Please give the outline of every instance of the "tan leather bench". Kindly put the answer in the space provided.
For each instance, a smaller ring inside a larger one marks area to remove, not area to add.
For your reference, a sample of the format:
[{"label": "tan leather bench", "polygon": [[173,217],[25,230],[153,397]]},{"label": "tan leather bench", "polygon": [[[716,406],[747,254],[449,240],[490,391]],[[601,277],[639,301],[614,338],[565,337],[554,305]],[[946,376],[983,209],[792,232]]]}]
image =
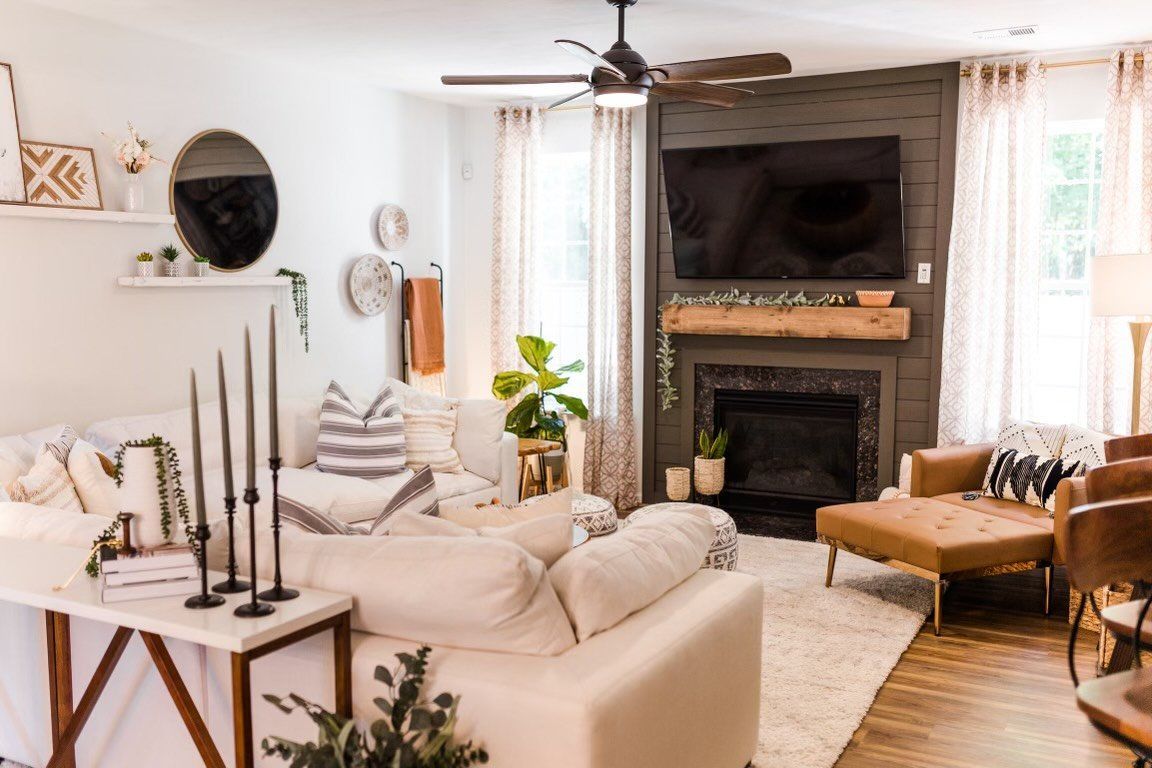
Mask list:
[{"label": "tan leather bench", "polygon": [[1049,610],[1054,539],[1051,531],[1033,524],[962,506],[935,498],[910,498],[885,501],[853,503],[819,508],[816,514],[817,539],[830,545],[826,586],[831,586],[837,552],[840,548],[933,581],[935,588],[934,630],[939,635],[941,623],[941,599],[943,587],[951,581],[1045,567],[1045,613]]}]

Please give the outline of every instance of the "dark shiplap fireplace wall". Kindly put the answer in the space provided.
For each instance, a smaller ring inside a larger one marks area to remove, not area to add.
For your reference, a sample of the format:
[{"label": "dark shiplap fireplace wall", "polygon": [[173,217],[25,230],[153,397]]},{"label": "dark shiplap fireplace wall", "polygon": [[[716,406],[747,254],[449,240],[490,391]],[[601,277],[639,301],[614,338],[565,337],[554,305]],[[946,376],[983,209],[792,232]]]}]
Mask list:
[{"label": "dark shiplap fireplace wall", "polygon": [[[782,355],[811,354],[889,358],[895,363],[895,411],[886,459],[895,471],[902,453],[934,444],[937,421],[944,291],[953,194],[959,63],[945,64],[739,84],[758,93],[731,110],[651,99],[648,108],[644,395],[644,498],[662,497],[664,468],[683,463],[693,450],[684,437],[691,434],[692,403],[683,397],[670,411],[660,411],[655,382],[655,323],[657,308],[675,293],[696,294],[738,287],[741,291],[763,293],[804,290],[811,294],[851,291],[860,288],[896,290],[896,305],[912,308],[912,338],[904,342],[677,336],[672,341],[680,351],[672,380],[684,393],[685,377],[693,375],[681,362],[696,355]],[[907,272],[904,280],[679,280],[675,277],[659,149],[872,136],[900,135],[901,143]],[[916,264],[932,263],[933,277],[931,285],[916,284]]]}]

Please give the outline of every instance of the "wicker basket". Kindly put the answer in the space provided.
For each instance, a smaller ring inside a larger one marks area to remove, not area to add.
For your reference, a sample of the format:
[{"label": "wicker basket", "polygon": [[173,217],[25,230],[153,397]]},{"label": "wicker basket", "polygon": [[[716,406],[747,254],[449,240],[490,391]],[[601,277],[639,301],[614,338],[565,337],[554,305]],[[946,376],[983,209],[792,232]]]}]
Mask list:
[{"label": "wicker basket", "polygon": [[668,467],[666,471],[666,495],[670,501],[686,501],[691,493],[691,470],[687,467]]},{"label": "wicker basket", "polygon": [[[1097,646],[1097,671],[1101,673],[1110,661],[1116,642],[1111,633],[1104,629],[1090,602],[1086,606],[1080,625],[1082,631],[1098,635]],[[1132,596],[1132,586],[1127,583],[1110,588],[1102,587],[1094,592],[1097,607],[1101,610],[1111,605],[1127,602]],[[1074,588],[1070,586],[1069,614],[1068,623],[1073,623],[1082,594]]]},{"label": "wicker basket", "polygon": [[695,459],[695,488],[698,493],[705,496],[714,496],[720,493],[724,486],[724,480],[725,458],[706,459],[698,455]]}]

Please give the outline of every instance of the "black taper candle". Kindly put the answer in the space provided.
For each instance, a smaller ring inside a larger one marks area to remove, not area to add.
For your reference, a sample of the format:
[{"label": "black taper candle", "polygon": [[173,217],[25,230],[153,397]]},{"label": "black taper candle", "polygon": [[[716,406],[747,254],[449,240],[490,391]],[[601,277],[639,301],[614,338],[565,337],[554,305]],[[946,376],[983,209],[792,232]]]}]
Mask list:
[{"label": "black taper candle", "polygon": [[185,608],[202,609],[221,606],[225,601],[222,596],[209,593],[207,581],[207,543],[210,537],[210,533],[206,518],[206,510],[204,494],[203,468],[199,419],[199,408],[195,372],[191,371],[190,384],[194,484],[196,496],[195,500],[197,523],[195,537],[198,543],[197,550],[201,584],[201,594],[190,597],[185,601]]},{"label": "black taper candle", "polygon": [[274,585],[258,595],[261,599],[275,602],[295,599],[300,595],[297,590],[283,587],[281,574],[280,551],[280,525],[278,483],[278,476],[281,465],[279,448],[278,411],[278,381],[276,343],[275,306],[270,309],[269,340],[269,394],[270,454],[269,463],[272,479],[272,518],[274,569]]},{"label": "black taper candle", "polygon": [[222,355],[222,351],[218,350],[218,383],[222,441],[222,450],[225,490],[224,502],[228,533],[228,541],[227,580],[213,586],[213,591],[222,594],[236,594],[250,590],[250,583],[237,579],[237,566],[235,552],[235,542],[234,521],[237,501],[233,484],[232,458],[230,436],[230,420],[228,406],[225,374]]}]

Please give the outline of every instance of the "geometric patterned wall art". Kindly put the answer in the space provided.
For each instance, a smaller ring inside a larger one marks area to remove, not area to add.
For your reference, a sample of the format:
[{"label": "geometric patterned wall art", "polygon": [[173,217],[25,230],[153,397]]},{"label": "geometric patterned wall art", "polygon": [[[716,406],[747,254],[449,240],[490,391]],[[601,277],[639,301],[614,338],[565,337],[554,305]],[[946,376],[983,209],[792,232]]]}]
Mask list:
[{"label": "geometric patterned wall art", "polygon": [[21,141],[24,181],[27,194],[27,202],[33,205],[102,210],[102,202],[92,149],[40,142]]}]

